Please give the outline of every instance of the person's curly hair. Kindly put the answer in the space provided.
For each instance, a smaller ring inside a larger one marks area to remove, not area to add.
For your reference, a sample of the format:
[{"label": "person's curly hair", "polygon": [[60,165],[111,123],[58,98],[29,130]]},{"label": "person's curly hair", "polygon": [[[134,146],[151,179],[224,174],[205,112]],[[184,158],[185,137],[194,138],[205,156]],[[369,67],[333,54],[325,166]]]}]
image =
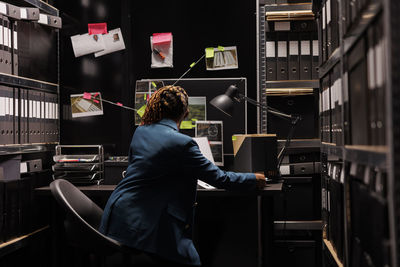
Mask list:
[{"label": "person's curly hair", "polygon": [[168,118],[176,121],[182,118],[188,111],[188,96],[185,90],[178,86],[164,86],[153,93],[147,104],[144,114],[141,121],[141,125],[147,125],[158,122],[164,118]]}]

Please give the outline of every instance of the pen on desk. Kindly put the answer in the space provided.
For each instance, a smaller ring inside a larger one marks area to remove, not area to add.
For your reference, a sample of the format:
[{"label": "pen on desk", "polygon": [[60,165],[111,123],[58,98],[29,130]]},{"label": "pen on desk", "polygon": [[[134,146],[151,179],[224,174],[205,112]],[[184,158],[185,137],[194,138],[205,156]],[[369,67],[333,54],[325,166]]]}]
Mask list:
[{"label": "pen on desk", "polygon": [[153,52],[157,55],[161,57],[163,61],[165,59],[165,55],[160,51],[156,49],[153,49]]}]

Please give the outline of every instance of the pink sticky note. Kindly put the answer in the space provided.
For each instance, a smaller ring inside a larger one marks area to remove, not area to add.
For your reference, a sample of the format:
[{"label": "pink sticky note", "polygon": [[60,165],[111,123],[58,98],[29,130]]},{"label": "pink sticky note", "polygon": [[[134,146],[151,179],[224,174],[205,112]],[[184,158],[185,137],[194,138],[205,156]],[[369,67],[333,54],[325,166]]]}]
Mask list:
[{"label": "pink sticky note", "polygon": [[116,104],[119,106],[123,106],[123,104],[118,102]]},{"label": "pink sticky note", "polygon": [[91,97],[91,93],[84,92],[83,97],[85,99],[89,99],[90,101]]},{"label": "pink sticky note", "polygon": [[96,34],[107,34],[107,23],[91,23],[93,24],[88,24],[88,31],[89,35]]},{"label": "pink sticky note", "polygon": [[100,102],[97,100],[93,100],[93,102],[98,103]]},{"label": "pink sticky note", "polygon": [[152,38],[153,45],[156,45],[170,43],[172,38],[172,33],[170,32],[166,33],[153,33],[153,40]]}]

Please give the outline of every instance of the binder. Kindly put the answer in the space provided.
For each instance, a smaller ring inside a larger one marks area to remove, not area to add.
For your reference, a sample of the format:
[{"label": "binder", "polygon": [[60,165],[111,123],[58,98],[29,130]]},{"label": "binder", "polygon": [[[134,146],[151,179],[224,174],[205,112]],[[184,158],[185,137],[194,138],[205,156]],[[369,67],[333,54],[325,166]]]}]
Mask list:
[{"label": "binder", "polygon": [[300,38],[301,36],[300,47],[300,79],[303,80],[311,80],[312,74],[311,76],[312,71],[311,66],[311,50],[310,33],[301,33]]},{"label": "binder", "polygon": [[331,6],[331,0],[326,0],[326,4],[325,2],[326,8],[326,33],[327,39],[326,43],[327,49],[327,59],[329,58],[333,51],[332,50],[332,22],[333,24],[331,17],[332,19]]},{"label": "binder", "polygon": [[19,114],[19,89],[17,88],[12,88],[13,90],[13,104],[14,122],[14,144],[19,144],[20,142],[20,133]]},{"label": "binder", "polygon": [[369,116],[370,144],[373,145],[378,145],[379,142],[378,137],[378,130],[376,125],[377,121],[377,99],[376,76],[378,71],[382,71],[376,68],[377,59],[375,58],[375,54],[376,40],[374,34],[374,27],[369,27],[367,31],[367,65],[368,73],[367,71],[368,81],[368,95],[369,107],[370,111]]},{"label": "binder", "polygon": [[276,37],[276,33],[274,32],[269,32],[271,33],[267,33],[266,40],[266,59],[267,73],[266,78],[267,76],[267,81],[276,81],[277,79],[277,73],[276,68],[277,64],[276,60],[277,56],[276,49],[277,51]]},{"label": "binder", "polygon": [[34,109],[35,111],[36,106],[34,102],[35,97],[34,96],[35,92],[31,90],[29,90],[28,93],[28,104],[29,108],[28,121],[28,127],[29,131],[28,136],[29,143],[36,143],[35,140],[35,136],[34,132],[35,124],[34,119],[35,121],[35,114]]},{"label": "binder", "polygon": [[288,68],[289,72],[289,80],[300,80],[300,75],[299,48],[299,34],[295,33],[290,33],[289,36],[289,64]]},{"label": "binder", "polygon": [[364,39],[361,38],[349,54],[348,58],[349,70],[349,78],[348,76],[349,84],[350,98],[351,140],[353,145],[369,145],[368,130],[368,123],[369,115],[368,117],[367,86],[367,68],[365,58],[365,46]]},{"label": "binder", "polygon": [[39,20],[39,16],[40,12],[38,8],[32,8],[24,7],[20,7],[20,19],[22,20],[26,20],[35,21]]},{"label": "binder", "polygon": [[30,91],[32,100],[32,113],[31,124],[29,124],[30,130],[30,134],[31,138],[30,142],[33,143],[40,143],[40,101],[39,103],[40,97],[40,93],[36,91]]},{"label": "binder", "polygon": [[27,98],[26,89],[20,89],[20,112],[19,116],[20,120],[20,142],[21,144],[25,144],[28,143],[28,138],[27,119],[27,107],[28,109],[27,102]]},{"label": "binder", "polygon": [[331,125],[330,129],[331,133],[330,132],[331,138],[331,143],[336,143],[336,139],[337,135],[336,136],[337,130],[337,100],[336,102],[337,96],[336,85],[337,85],[336,81],[337,81],[336,73],[332,70],[331,74],[330,85],[330,89],[331,95],[330,99],[331,119]]},{"label": "binder", "polygon": [[290,24],[291,32],[311,32],[316,30],[316,25],[315,21],[311,20],[308,21],[306,20],[302,21],[290,21]]},{"label": "binder", "polygon": [[3,183],[4,189],[4,233],[3,240],[6,241],[13,239],[19,235],[19,210],[18,206],[19,202],[19,185],[18,187],[19,180],[3,180],[5,181],[0,181],[0,183]]},{"label": "binder", "polygon": [[9,27],[9,21],[7,17],[3,16],[3,31],[4,53],[4,73],[8,74],[12,74],[11,49],[11,37],[10,35],[11,31]]},{"label": "binder", "polygon": [[4,88],[4,86],[0,86],[0,144],[5,144],[7,143],[6,136],[6,130],[7,126],[6,121],[6,92]]},{"label": "binder", "polygon": [[3,15],[0,14],[0,72],[5,73],[6,71],[5,63],[4,52],[4,46],[3,25]]},{"label": "binder", "polygon": [[45,116],[45,93],[41,92],[40,93],[40,130],[40,143],[45,143],[45,134],[46,126],[45,121],[46,123]]},{"label": "binder", "polygon": [[339,12],[338,0],[328,0],[331,1],[331,54],[339,45],[338,40],[339,42],[339,24],[338,26],[339,17],[338,10]]},{"label": "binder", "polygon": [[14,142],[14,123],[13,106],[12,101],[13,103],[13,88],[9,87],[5,87],[6,93],[6,124],[7,122],[6,129],[6,144],[13,144]]},{"label": "binder", "polygon": [[322,132],[322,141],[325,142],[330,143],[331,141],[330,135],[331,129],[330,102],[330,92],[329,88],[330,80],[329,74],[322,79]]},{"label": "binder", "polygon": [[288,36],[286,32],[279,32],[277,36],[278,37],[277,44],[277,80],[288,80],[288,54],[287,50]]},{"label": "binder", "polygon": [[385,64],[386,60],[385,53],[385,44],[384,37],[383,16],[381,15],[374,26],[375,32],[376,43],[375,50],[376,67],[376,71],[377,103],[377,123],[376,121],[378,140],[378,145],[386,145],[386,138],[385,121],[386,117],[385,106],[386,108],[385,93],[386,81],[385,77],[386,71]]},{"label": "binder", "polygon": [[16,21],[14,21],[12,25],[12,47],[12,60],[13,58],[12,65],[13,65],[12,70],[12,74],[17,75],[18,75],[18,34],[18,22]]},{"label": "binder", "polygon": [[321,10],[322,16],[322,52],[322,63],[324,63],[327,59],[327,36],[326,34],[327,32],[326,27],[327,29],[326,18],[326,7],[325,3],[323,3],[322,12]]},{"label": "binder", "polygon": [[311,36],[312,36],[311,43],[312,41],[312,79],[314,80],[318,80],[319,78],[319,64],[320,52],[319,54],[320,45],[318,39],[318,34],[317,32],[313,32]]}]

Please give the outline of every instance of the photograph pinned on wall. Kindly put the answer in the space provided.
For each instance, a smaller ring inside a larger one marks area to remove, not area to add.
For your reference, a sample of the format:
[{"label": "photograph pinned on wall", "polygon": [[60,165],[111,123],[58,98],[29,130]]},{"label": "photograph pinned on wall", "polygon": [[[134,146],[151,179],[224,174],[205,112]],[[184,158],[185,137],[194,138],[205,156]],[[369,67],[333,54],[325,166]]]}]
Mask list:
[{"label": "photograph pinned on wall", "polygon": [[91,116],[103,115],[103,108],[102,104],[101,95],[99,92],[91,92],[93,93],[76,94],[70,95],[71,107],[72,118],[84,117]]},{"label": "photograph pinned on wall", "polygon": [[152,53],[151,54],[151,68],[161,68],[168,67],[173,68],[173,38],[172,33],[168,32],[166,33],[154,33],[150,38],[150,44]]},{"label": "photograph pinned on wall", "polygon": [[196,127],[196,121],[204,121],[207,119],[206,108],[206,97],[204,96],[194,96],[196,97],[189,96],[188,101],[189,109],[189,113],[187,117],[182,122],[180,126],[180,129],[192,129]]},{"label": "photograph pinned on wall", "polygon": [[120,28],[116,28],[116,29],[111,30],[106,34],[103,35],[103,38],[105,46],[104,50],[101,51],[94,54],[96,58],[97,57],[101,56],[125,49],[125,46],[121,30]]},{"label": "photograph pinned on wall", "polygon": [[160,88],[164,86],[164,82],[159,80],[155,80],[151,81],[148,80],[144,81],[138,80],[137,82],[136,80],[135,101],[135,108],[137,111],[135,114],[135,125],[140,125],[141,119],[143,115],[148,101],[153,93]]},{"label": "photograph pinned on wall", "polygon": [[207,70],[216,70],[233,69],[237,69],[238,67],[238,59],[237,50],[236,46],[222,47],[224,46],[219,46],[215,48],[214,47],[210,47],[205,49],[206,67]]},{"label": "photograph pinned on wall", "polygon": [[196,121],[195,136],[198,137],[207,137],[209,142],[212,154],[214,159],[215,165],[220,166],[224,166],[223,139],[223,121]]},{"label": "photograph pinned on wall", "polygon": [[94,34],[90,35],[87,33],[88,34],[77,35],[71,36],[71,41],[73,50],[75,57],[78,57],[97,52],[104,50],[106,46],[105,45],[104,41],[103,36],[102,34]]}]

